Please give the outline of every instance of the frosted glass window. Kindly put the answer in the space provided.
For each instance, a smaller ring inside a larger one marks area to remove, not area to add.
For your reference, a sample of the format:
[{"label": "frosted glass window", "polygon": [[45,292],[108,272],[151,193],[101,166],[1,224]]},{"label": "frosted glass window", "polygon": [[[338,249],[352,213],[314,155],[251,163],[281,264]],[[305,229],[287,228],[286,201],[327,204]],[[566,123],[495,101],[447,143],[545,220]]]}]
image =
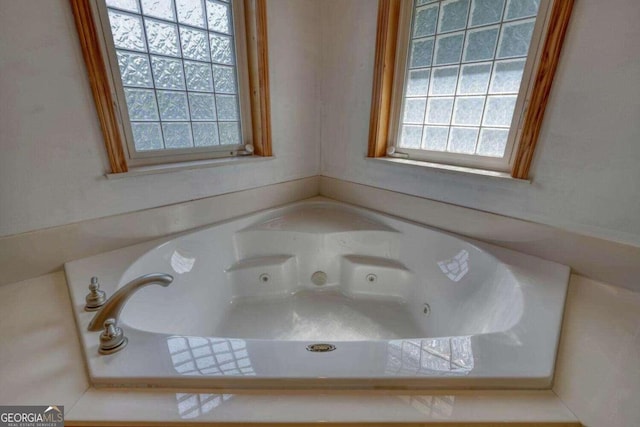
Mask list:
[{"label": "frosted glass window", "polygon": [[142,8],[143,14],[146,16],[150,16],[172,21],[175,21],[175,16],[173,8],[172,0],[140,0]]},{"label": "frosted glass window", "polygon": [[503,154],[507,143],[508,133],[508,129],[503,129],[483,128],[480,133],[480,137],[477,149],[477,154],[492,157],[501,157]]},{"label": "frosted glass window", "polygon": [[492,63],[484,63],[478,64],[463,65],[457,89],[457,94],[462,95],[473,95],[486,94],[487,88],[488,87],[492,68]]},{"label": "frosted glass window", "polygon": [[501,21],[504,7],[505,0],[472,0],[470,27],[499,23]]},{"label": "frosted glass window", "polygon": [[491,96],[487,98],[486,110],[483,121],[483,124],[487,126],[496,126],[509,127],[512,119],[516,101],[516,96]]},{"label": "frosted glass window", "polygon": [[506,19],[509,20],[529,17],[536,16],[540,4],[540,0],[508,0],[507,4],[506,13]]},{"label": "frosted glass window", "polygon": [[[106,0],[109,24],[113,38],[131,126],[135,151],[167,150],[226,145],[238,145],[242,143],[238,95],[238,73],[236,68],[232,2],[225,0]],[[426,97],[430,70],[427,70],[426,83],[421,75],[417,89]],[[434,34],[437,18],[425,16],[425,26],[430,19]],[[437,13],[439,5],[428,6]]]},{"label": "frosted glass window", "polygon": [[178,18],[178,22],[182,24],[203,28],[206,28],[205,17],[205,10],[203,0],[175,0],[176,7]]},{"label": "frosted glass window", "polygon": [[435,34],[436,30],[438,15],[438,5],[436,4],[429,5],[417,8],[416,13],[416,23],[414,27],[413,36],[418,37],[430,36]]},{"label": "frosted glass window", "polygon": [[484,28],[468,31],[464,51],[464,62],[481,61],[492,60],[494,57],[495,50],[499,32],[499,26]]},{"label": "frosted glass window", "polygon": [[495,64],[495,70],[492,79],[489,93],[494,94],[517,94],[519,90],[522,77],[525,65],[525,59],[516,59],[518,60],[498,61]]},{"label": "frosted glass window", "polygon": [[402,139],[405,144],[404,146],[408,148],[414,148],[419,149],[421,144],[422,132],[422,126],[404,125],[402,128]]},{"label": "frosted glass window", "polygon": [[468,14],[470,0],[446,0],[441,2],[440,9],[440,16],[438,24],[438,32],[442,33],[460,30],[465,28],[467,23],[467,12]]},{"label": "frosted glass window", "polygon": [[149,62],[149,58],[147,55],[130,52],[118,51],[117,54],[119,67],[123,83],[128,86],[134,87],[138,86],[143,87],[153,87],[152,77]]},{"label": "frosted glass window", "polygon": [[428,101],[427,114],[426,119],[426,123],[431,124],[449,124],[451,120],[452,109],[454,102],[454,98],[430,98]]},{"label": "frosted glass window", "polygon": [[452,124],[459,125],[468,125],[479,126],[481,122],[485,99],[485,97],[457,97],[455,100],[454,112],[453,117]]},{"label": "frosted glass window", "polygon": [[429,85],[430,71],[429,69],[424,70],[410,70],[408,74],[408,78],[406,96],[426,96],[428,92]]},{"label": "frosted glass window", "polygon": [[456,153],[470,154],[474,154],[478,135],[478,128],[456,127],[452,127],[449,134],[448,151]]},{"label": "frosted glass window", "polygon": [[180,89],[184,90],[185,86],[182,61],[177,59],[155,56],[152,55],[151,57],[155,86],[156,88],[169,89]]},{"label": "frosted glass window", "polygon": [[399,131],[398,147],[500,158],[504,157],[511,125],[541,0],[414,0],[413,13]]},{"label": "frosted glass window", "polygon": [[427,150],[438,151],[445,151],[447,146],[448,137],[449,131],[449,127],[445,126],[425,126],[424,131],[422,144],[422,148]]},{"label": "frosted glass window", "polygon": [[464,33],[458,33],[454,34],[450,34],[436,37],[436,49],[434,65],[444,65],[456,63],[459,63],[460,61],[464,39]]},{"label": "frosted glass window", "polygon": [[196,147],[203,147],[219,145],[217,123],[213,122],[209,122],[205,123],[192,123],[194,143]]},{"label": "frosted glass window", "polygon": [[518,57],[526,57],[528,51],[531,38],[534,28],[535,20],[530,20],[526,21],[519,21],[503,25],[501,32],[498,50],[497,58]]},{"label": "frosted glass window", "polygon": [[413,40],[411,43],[410,66],[411,68],[426,67],[430,67],[432,60],[434,44],[434,38],[429,38],[427,39],[423,39]]},{"label": "frosted glass window", "polygon": [[458,78],[458,71],[459,67],[455,66],[456,67],[437,68],[433,69],[433,76],[431,80],[430,95],[435,96],[441,96],[454,95]]},{"label": "frosted glass window", "polygon": [[426,98],[407,98],[405,101],[403,123],[413,123],[422,124],[424,121],[424,117],[426,105]]},{"label": "frosted glass window", "polygon": [[213,121],[217,120],[216,115],[216,111],[215,98],[213,94],[197,93],[189,93],[189,101],[191,117],[191,121]]}]

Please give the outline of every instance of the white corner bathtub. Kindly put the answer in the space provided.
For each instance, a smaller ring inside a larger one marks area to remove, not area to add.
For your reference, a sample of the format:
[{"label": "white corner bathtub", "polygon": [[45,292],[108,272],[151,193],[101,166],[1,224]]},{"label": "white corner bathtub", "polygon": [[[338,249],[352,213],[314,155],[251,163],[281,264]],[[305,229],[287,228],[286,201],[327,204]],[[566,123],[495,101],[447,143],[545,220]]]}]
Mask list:
[{"label": "white corner bathtub", "polygon": [[[367,388],[411,389],[446,388],[547,388],[551,385],[570,268],[480,242],[466,239],[378,213],[321,198],[317,198],[219,223],[186,233],[67,263],[65,267],[81,341],[93,384],[112,385],[205,388]],[[94,314],[83,309],[90,277],[98,276],[107,296],[139,275],[158,272],[172,274],[174,281],[169,287],[151,286],[140,289],[125,306],[119,323],[128,338],[128,347],[112,355],[98,354],[99,334],[86,329]],[[311,352],[307,347],[314,344],[331,344],[336,349],[326,352]],[[323,272],[327,280],[315,280],[311,279],[315,272]]]}]

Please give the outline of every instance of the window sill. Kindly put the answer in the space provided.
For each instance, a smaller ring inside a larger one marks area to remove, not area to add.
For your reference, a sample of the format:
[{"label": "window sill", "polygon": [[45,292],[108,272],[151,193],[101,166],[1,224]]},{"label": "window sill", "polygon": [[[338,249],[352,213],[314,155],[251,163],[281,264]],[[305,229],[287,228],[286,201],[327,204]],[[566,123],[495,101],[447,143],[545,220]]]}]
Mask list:
[{"label": "window sill", "polygon": [[184,162],[147,166],[131,167],[128,172],[120,173],[108,173],[104,176],[110,180],[148,175],[169,173],[181,171],[231,165],[255,163],[266,161],[276,158],[273,156],[266,157],[258,156],[239,156],[237,157],[232,157]]},{"label": "window sill", "polygon": [[421,161],[388,157],[372,158],[368,157],[365,159],[372,161],[390,164],[390,163],[409,167],[432,170],[438,172],[459,175],[485,177],[491,179],[521,183],[530,184],[532,180],[526,179],[513,178],[509,173],[450,165]]}]

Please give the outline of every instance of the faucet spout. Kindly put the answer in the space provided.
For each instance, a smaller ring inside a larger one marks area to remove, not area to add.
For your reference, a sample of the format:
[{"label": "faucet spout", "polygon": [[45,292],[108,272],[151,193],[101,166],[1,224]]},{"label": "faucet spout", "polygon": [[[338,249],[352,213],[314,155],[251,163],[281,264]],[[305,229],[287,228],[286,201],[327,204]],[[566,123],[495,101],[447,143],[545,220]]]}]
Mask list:
[{"label": "faucet spout", "polygon": [[102,330],[105,320],[112,318],[119,322],[119,317],[122,310],[128,299],[139,289],[148,285],[157,284],[166,287],[174,280],[170,274],[156,273],[144,275],[132,280],[128,283],[116,291],[107,301],[101,309],[94,317],[89,324],[88,331],[97,331]]}]

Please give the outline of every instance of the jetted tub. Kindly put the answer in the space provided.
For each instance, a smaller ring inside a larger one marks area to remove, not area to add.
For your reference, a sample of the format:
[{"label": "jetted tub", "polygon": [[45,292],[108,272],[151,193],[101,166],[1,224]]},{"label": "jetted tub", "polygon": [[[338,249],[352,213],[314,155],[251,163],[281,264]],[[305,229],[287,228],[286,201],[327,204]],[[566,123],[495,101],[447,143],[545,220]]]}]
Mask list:
[{"label": "jetted tub", "polygon": [[[491,245],[466,239],[378,213],[321,198],[316,198],[201,228],[191,232],[67,263],[65,267],[77,322],[92,382],[97,385],[229,388],[549,388],[551,383],[570,268]],[[135,277],[156,272],[172,274],[174,281],[169,287],[151,286],[139,290],[123,308],[120,324],[128,338],[128,347],[109,356],[98,354],[99,332],[89,332],[86,327],[95,313],[83,311],[90,277],[97,276],[108,296]]]}]

